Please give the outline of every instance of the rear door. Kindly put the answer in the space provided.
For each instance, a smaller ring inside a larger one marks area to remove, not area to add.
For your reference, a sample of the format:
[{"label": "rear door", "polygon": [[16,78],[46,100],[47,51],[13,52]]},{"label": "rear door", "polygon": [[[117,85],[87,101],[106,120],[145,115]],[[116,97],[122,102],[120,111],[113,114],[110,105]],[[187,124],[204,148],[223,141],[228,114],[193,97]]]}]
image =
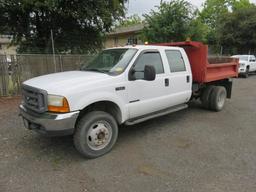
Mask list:
[{"label": "rear door", "polygon": [[164,55],[165,53],[165,59],[169,66],[169,74],[168,76],[170,85],[168,90],[169,100],[169,105],[173,106],[188,102],[191,96],[192,92],[192,76],[189,61],[184,50],[178,49],[166,49]]}]

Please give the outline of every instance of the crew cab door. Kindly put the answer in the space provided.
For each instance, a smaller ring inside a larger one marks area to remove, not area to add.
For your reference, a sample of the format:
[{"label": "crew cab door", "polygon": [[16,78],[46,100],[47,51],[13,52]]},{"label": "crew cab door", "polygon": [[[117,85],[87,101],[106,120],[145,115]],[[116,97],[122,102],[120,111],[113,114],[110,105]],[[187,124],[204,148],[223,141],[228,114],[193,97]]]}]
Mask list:
[{"label": "crew cab door", "polygon": [[[138,72],[133,73],[136,80],[129,80],[128,85],[128,98],[129,102],[128,106],[129,114],[129,119],[142,116],[153,112],[158,111],[166,107],[165,101],[167,97],[169,85],[169,82],[167,82],[168,76],[165,72],[164,66],[160,52],[157,50],[146,50],[141,53],[136,60],[131,68],[129,74],[133,70]],[[151,65],[155,67],[156,73],[156,77],[154,81],[148,81],[144,80],[144,74],[143,72],[145,65]]]},{"label": "crew cab door", "polygon": [[168,76],[170,84],[168,91],[168,97],[169,99],[167,103],[169,106],[173,106],[188,102],[190,100],[192,93],[192,75],[189,61],[184,50],[178,49],[166,49],[165,52],[165,56],[164,60],[167,62],[169,67]]}]

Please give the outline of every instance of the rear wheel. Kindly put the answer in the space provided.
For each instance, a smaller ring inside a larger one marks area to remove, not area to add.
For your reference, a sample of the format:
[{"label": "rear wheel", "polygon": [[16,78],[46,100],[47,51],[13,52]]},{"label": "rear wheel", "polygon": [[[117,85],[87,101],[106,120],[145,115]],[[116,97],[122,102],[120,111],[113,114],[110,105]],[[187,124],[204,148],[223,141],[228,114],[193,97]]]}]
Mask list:
[{"label": "rear wheel", "polygon": [[116,142],[118,135],[118,126],[115,119],[109,114],[105,112],[101,111],[94,111],[87,114],[79,120],[74,135],[74,144],[76,148],[81,154],[87,158],[96,158],[105,154],[109,152],[113,147]]},{"label": "rear wheel", "polygon": [[225,87],[221,86],[217,86],[215,87],[214,87],[210,96],[210,109],[219,112],[217,111],[221,111],[224,107],[227,95],[227,91],[226,91]]},{"label": "rear wheel", "polygon": [[208,109],[209,109],[210,105],[210,96],[214,87],[215,86],[207,86],[203,91],[203,92],[200,98],[202,103],[203,108]]}]

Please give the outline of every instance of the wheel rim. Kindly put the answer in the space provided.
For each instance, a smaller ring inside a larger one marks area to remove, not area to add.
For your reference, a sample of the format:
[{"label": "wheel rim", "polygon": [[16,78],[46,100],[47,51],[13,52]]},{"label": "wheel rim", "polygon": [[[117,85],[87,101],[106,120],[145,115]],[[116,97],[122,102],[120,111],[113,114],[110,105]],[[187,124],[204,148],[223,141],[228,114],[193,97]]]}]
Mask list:
[{"label": "wheel rim", "polygon": [[87,136],[86,138],[88,146],[93,150],[100,150],[104,148],[110,143],[112,136],[112,129],[110,125],[107,121],[98,121],[94,123],[93,123],[90,128],[87,134]]},{"label": "wheel rim", "polygon": [[225,92],[221,92],[217,100],[218,106],[220,108],[222,108],[224,106],[225,102],[226,96]]}]

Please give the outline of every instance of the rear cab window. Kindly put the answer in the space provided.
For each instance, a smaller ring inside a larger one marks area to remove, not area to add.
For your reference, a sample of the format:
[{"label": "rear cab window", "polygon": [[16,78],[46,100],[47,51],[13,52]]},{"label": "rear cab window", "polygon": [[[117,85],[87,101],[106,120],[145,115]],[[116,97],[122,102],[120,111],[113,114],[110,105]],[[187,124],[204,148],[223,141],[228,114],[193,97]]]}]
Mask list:
[{"label": "rear cab window", "polygon": [[185,72],[186,70],[186,66],[182,55],[180,51],[178,50],[165,50],[165,52],[168,62],[170,69],[170,70],[172,73],[179,72]]}]

